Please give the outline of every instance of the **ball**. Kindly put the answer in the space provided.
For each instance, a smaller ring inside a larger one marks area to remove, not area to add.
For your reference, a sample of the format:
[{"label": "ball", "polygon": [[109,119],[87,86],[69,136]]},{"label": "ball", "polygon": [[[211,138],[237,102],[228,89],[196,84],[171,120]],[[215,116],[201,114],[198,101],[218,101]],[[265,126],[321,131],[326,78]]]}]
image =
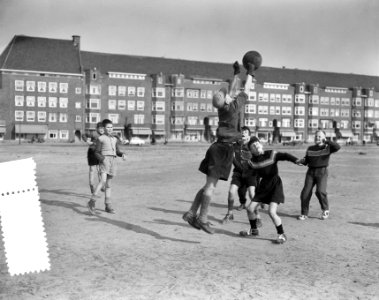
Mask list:
[{"label": "ball", "polygon": [[248,63],[250,63],[254,64],[255,68],[254,70],[256,70],[261,66],[262,62],[262,57],[259,52],[255,51],[249,51],[243,56],[242,61],[243,65],[247,71],[248,69]]}]

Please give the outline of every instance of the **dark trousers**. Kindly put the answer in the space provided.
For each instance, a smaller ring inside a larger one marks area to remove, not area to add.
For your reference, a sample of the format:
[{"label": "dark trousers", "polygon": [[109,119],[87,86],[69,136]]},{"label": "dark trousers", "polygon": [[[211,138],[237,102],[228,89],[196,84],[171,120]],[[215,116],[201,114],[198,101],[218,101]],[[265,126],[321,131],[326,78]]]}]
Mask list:
[{"label": "dark trousers", "polygon": [[305,181],[303,189],[301,193],[301,214],[307,216],[309,211],[309,205],[313,189],[316,185],[316,191],[315,193],[319,201],[322,210],[329,210],[329,206],[328,201],[326,189],[327,189],[327,185],[328,171],[327,167],[323,167],[321,168],[309,168],[306,174]]}]

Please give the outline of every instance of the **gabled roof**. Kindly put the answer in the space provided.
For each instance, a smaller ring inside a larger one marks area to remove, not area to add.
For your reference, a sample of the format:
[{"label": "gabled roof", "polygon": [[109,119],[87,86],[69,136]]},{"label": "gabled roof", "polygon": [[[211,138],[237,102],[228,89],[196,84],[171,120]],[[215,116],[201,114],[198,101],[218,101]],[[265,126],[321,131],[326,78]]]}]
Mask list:
[{"label": "gabled roof", "polygon": [[46,38],[32,37],[20,35],[15,35],[0,57],[0,69],[21,70],[29,71],[63,73],[68,73],[72,74],[81,73],[80,54],[80,50],[78,46],[74,46],[72,40],[63,40]]},{"label": "gabled roof", "polygon": [[[215,78],[226,80],[230,80],[233,75],[232,63],[228,64],[165,58],[101,53],[82,51],[81,54],[84,69],[91,69],[95,67],[102,73],[113,72],[138,73],[149,74],[157,74],[161,72],[164,74],[183,74],[188,78],[198,77]],[[368,88],[374,87],[376,91],[379,91],[379,77],[373,76],[315,71],[282,68],[262,67],[256,71],[256,78],[259,83],[267,82],[274,83],[284,83],[293,84],[303,82],[307,84],[318,84],[322,88],[327,86],[351,88],[355,87]],[[241,65],[241,73],[246,73]]]}]

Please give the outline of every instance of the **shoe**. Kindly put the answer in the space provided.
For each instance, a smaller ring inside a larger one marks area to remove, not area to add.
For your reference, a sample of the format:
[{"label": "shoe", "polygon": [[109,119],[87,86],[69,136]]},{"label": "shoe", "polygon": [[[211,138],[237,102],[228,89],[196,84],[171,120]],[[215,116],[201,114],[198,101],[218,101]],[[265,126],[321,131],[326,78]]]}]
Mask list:
[{"label": "shoe", "polygon": [[184,214],[183,215],[182,217],[184,221],[188,222],[189,224],[190,225],[196,229],[200,230],[201,229],[197,222],[196,221],[196,217],[192,215],[192,212],[189,212],[189,211]]},{"label": "shoe", "polygon": [[281,244],[285,243],[287,240],[287,238],[285,234],[283,233],[284,234],[279,234],[277,240],[276,238],[276,243]]},{"label": "shoe", "polygon": [[300,217],[299,215],[297,219],[301,221],[303,221],[309,218],[307,217],[309,216],[304,215],[300,215]]},{"label": "shoe", "polygon": [[247,236],[258,236],[259,234],[259,230],[257,229],[253,229],[251,228],[246,231],[240,231],[239,235],[242,236],[246,237]]},{"label": "shoe", "polygon": [[234,219],[234,215],[229,213],[227,214],[226,214],[221,223],[224,224],[226,224],[232,222]]},{"label": "shoe", "polygon": [[328,218],[329,216],[329,210],[324,210],[326,211],[323,211],[321,215],[321,219],[324,220]]},{"label": "shoe", "polygon": [[105,204],[105,212],[112,214],[115,214],[115,210],[112,208],[111,204]]},{"label": "shoe", "polygon": [[256,220],[256,224],[257,228],[263,227],[262,226],[263,224],[260,218],[257,218]]},{"label": "shoe", "polygon": [[212,224],[209,222],[202,222],[197,218],[195,218],[195,221],[197,225],[199,225],[200,228],[204,231],[210,234],[214,234],[215,233],[215,229],[209,226]]},{"label": "shoe", "polygon": [[91,198],[87,204],[88,209],[90,214],[93,215],[95,215],[96,212],[95,205],[96,202],[92,199]]},{"label": "shoe", "polygon": [[242,211],[243,209],[247,209],[246,208],[245,204],[241,204],[236,210],[238,211]]}]

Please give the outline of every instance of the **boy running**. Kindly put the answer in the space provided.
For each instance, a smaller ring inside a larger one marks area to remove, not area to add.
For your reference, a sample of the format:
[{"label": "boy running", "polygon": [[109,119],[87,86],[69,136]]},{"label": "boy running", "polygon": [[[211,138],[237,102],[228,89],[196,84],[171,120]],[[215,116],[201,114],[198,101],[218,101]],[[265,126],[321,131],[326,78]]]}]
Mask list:
[{"label": "boy running", "polygon": [[122,157],[124,161],[126,158],[125,154],[119,150],[119,146],[118,139],[112,135],[113,127],[112,121],[106,119],[102,122],[105,129],[105,133],[97,139],[95,154],[99,161],[99,166],[101,177],[101,179],[92,195],[91,199],[88,203],[88,209],[91,214],[95,214],[95,205],[96,201],[99,197],[98,194],[103,186],[105,188],[105,212],[114,214],[115,212],[111,205],[111,182],[112,178],[116,175],[116,164],[115,164],[117,156]]},{"label": "boy running", "polygon": [[91,135],[93,136],[87,138],[87,143],[89,146],[87,153],[87,159],[89,167],[89,182],[91,194],[95,191],[96,183],[95,176],[96,174],[100,182],[99,162],[95,154],[96,144],[98,137],[104,134],[104,127],[102,123],[103,122],[98,122],[96,126],[96,129],[97,135]]}]

